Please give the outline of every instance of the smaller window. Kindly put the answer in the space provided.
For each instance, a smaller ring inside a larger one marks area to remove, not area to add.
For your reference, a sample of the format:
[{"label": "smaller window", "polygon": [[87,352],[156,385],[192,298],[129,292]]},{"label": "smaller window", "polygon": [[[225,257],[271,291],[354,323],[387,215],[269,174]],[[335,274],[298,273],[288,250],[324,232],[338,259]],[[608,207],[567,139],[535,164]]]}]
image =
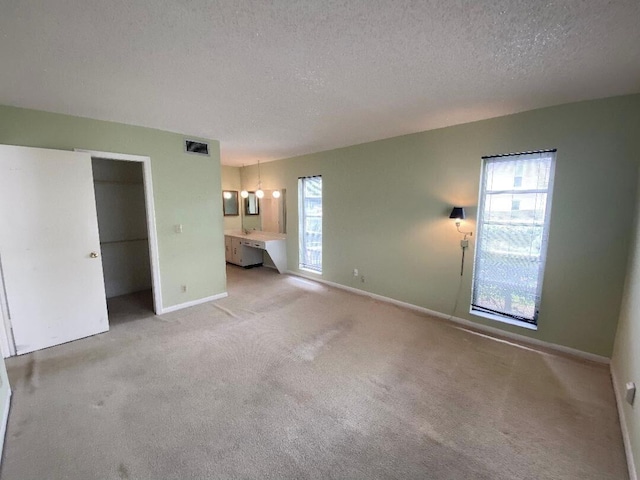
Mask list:
[{"label": "smaller window", "polygon": [[520,200],[512,200],[512,204],[511,209],[512,211],[516,211],[520,209]]},{"label": "smaller window", "polygon": [[322,176],[309,177],[299,178],[299,268],[317,273],[322,273]]}]

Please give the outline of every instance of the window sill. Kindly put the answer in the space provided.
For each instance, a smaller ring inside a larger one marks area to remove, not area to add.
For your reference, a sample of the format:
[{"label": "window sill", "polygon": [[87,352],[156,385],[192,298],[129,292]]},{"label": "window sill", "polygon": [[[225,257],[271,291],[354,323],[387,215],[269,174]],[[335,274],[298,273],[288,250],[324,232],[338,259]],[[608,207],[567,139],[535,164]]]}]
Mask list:
[{"label": "window sill", "polygon": [[494,314],[483,312],[476,310],[471,309],[469,313],[473,315],[500,322],[512,325],[526,329],[530,330],[537,331],[538,327],[535,325],[520,321]]},{"label": "window sill", "polygon": [[305,272],[305,273],[309,273],[321,276],[322,274],[322,272],[318,272],[318,271],[301,267],[299,267],[299,270]]}]

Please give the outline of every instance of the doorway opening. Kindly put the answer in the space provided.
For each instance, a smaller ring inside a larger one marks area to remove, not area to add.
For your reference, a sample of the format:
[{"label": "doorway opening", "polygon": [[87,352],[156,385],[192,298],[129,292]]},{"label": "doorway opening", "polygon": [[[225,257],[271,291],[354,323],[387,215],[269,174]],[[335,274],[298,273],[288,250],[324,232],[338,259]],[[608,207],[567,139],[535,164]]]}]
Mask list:
[{"label": "doorway opening", "polygon": [[150,158],[130,155],[110,154],[102,152],[89,152],[91,156],[102,265],[110,326],[150,316],[155,312],[161,312],[159,293],[159,277],[157,271],[157,251],[150,176]]}]

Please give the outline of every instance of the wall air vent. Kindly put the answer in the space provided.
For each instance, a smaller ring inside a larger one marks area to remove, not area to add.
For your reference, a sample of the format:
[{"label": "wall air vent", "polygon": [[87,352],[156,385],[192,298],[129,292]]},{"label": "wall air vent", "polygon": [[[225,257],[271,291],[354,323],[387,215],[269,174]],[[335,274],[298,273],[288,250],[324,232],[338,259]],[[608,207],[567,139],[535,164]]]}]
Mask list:
[{"label": "wall air vent", "polygon": [[202,155],[209,156],[209,146],[207,143],[186,139],[185,140],[185,152],[188,153]]}]

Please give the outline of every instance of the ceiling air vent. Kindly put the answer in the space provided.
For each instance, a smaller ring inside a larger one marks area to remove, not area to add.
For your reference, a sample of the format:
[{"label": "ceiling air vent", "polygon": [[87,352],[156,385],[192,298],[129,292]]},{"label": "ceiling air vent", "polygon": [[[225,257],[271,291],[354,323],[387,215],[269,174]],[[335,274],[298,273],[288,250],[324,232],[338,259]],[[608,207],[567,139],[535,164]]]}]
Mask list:
[{"label": "ceiling air vent", "polygon": [[209,147],[208,143],[185,139],[185,152],[188,153],[209,156]]}]

